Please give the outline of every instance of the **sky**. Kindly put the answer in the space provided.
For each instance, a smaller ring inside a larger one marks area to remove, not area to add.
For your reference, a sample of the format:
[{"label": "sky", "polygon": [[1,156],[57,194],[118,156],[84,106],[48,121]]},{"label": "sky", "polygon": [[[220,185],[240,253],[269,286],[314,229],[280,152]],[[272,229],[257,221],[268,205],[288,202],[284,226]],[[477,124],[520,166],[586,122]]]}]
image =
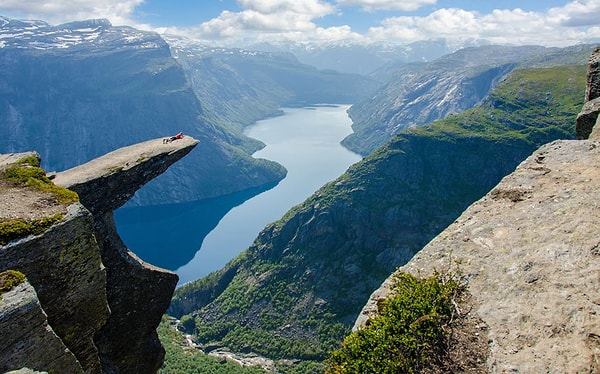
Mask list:
[{"label": "sky", "polygon": [[556,0],[453,0],[177,0],[0,0],[0,15],[11,18],[43,20],[53,25],[73,21],[95,18],[108,18],[114,26],[126,25],[142,29],[185,36],[214,45],[227,46],[242,46],[260,42],[289,41],[323,43],[338,41],[361,43],[386,42],[405,44],[420,41],[444,38],[450,42],[460,43],[481,38],[495,44],[565,46],[582,43],[600,42],[600,0],[580,0],[576,1]]}]

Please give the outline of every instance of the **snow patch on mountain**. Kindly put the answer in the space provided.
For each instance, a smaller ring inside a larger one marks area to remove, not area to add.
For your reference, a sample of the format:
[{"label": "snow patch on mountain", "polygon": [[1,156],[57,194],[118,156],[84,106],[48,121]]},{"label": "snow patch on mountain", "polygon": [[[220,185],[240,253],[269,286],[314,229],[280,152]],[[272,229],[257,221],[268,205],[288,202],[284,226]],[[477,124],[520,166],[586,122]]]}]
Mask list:
[{"label": "snow patch on mountain", "polygon": [[24,49],[29,48],[41,50],[63,49],[85,44],[90,45],[105,46],[116,40],[120,40],[125,45],[133,45],[137,48],[158,48],[165,45],[161,42],[157,42],[158,34],[151,32],[146,32],[127,27],[113,27],[107,19],[95,19],[68,23],[54,26],[42,21],[32,20],[15,20],[0,16],[0,48],[17,48]]}]

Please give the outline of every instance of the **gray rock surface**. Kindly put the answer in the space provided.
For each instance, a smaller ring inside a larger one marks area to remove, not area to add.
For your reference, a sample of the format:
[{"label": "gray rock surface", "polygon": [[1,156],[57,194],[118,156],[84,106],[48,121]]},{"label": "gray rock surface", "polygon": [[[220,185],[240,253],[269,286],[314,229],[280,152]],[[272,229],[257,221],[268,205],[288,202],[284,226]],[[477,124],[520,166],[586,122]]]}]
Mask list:
[{"label": "gray rock surface", "polygon": [[[34,287],[51,327],[78,359],[86,372],[100,372],[100,363],[97,350],[93,341],[94,335],[107,320],[109,313],[106,296],[106,274],[101,260],[99,248],[94,235],[92,216],[81,204],[76,203],[69,206],[64,222],[55,225],[39,236],[29,236],[0,247],[0,271],[11,269],[19,271],[26,275],[30,284]],[[6,329],[8,325],[0,324],[0,330]]]},{"label": "gray rock surface", "polygon": [[186,155],[198,144],[198,140],[188,136],[165,144],[162,138],[155,139],[121,148],[79,166],[57,173],[54,179],[54,183],[79,193],[82,204],[94,214],[102,214],[117,209],[127,202],[142,186],[162,173],[171,165]]},{"label": "gray rock surface", "polygon": [[578,139],[584,139],[593,138],[600,139],[599,129],[594,130],[596,124],[598,120],[600,111],[600,46],[595,48],[589,60],[586,78],[586,89],[584,105],[576,121],[576,133]]},{"label": "gray rock surface", "polygon": [[[49,372],[66,373],[84,373],[81,365],[48,324],[47,317],[41,307],[34,289],[28,282],[24,282],[0,297],[0,323],[3,327],[0,331],[0,372],[10,371],[13,372],[34,373],[34,371],[19,371],[25,367]],[[23,342],[33,342],[33,344],[23,344]]]},{"label": "gray rock surface", "polygon": [[[476,302],[476,312],[489,327],[490,349],[488,364],[491,373],[590,373],[600,369],[600,234],[600,203],[596,197],[600,187],[600,141],[557,141],[541,147],[483,198],[469,207],[458,219],[424,248],[407,264],[397,270],[424,276],[436,270],[460,272],[469,279],[468,288]],[[375,291],[356,322],[356,329],[376,310],[376,301],[389,294],[390,278]]]},{"label": "gray rock surface", "polygon": [[[112,211],[122,205],[143,185],[190,152],[198,142],[195,138],[186,137],[166,144],[157,139],[119,149],[84,165],[56,174],[54,180],[56,184],[73,189],[79,194],[81,203],[74,203],[65,208],[65,219],[39,235],[31,235],[11,241],[0,247],[0,271],[11,269],[24,273],[37,293],[41,306],[48,317],[48,325],[66,346],[65,357],[56,357],[57,363],[74,355],[86,373],[155,373],[162,363],[165,354],[155,330],[169,304],[178,279],[176,274],[145,263],[128,250],[122,242],[114,225]],[[36,362],[47,353],[42,348],[33,350],[40,342],[25,335],[17,336],[24,363]],[[29,198],[22,191],[36,195],[36,190],[20,187],[24,191],[0,189],[0,202],[15,199],[15,193],[22,199]],[[17,161],[28,154],[0,155],[0,164]],[[0,321],[0,335],[13,331],[12,320]],[[16,364],[7,370],[38,367]],[[27,326],[17,326],[16,333],[26,331]],[[78,372],[67,367],[59,372]],[[4,212],[0,212],[0,218],[6,219]],[[48,201],[49,206],[56,203]]]}]

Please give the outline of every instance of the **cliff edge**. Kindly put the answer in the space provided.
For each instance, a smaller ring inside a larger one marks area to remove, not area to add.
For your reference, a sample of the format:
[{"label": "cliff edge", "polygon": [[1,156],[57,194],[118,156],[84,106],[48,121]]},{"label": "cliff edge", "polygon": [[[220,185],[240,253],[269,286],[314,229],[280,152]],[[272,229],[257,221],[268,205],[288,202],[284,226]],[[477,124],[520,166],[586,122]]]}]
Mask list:
[{"label": "cliff edge", "polygon": [[[468,289],[473,298],[473,307],[470,312],[481,319],[481,334],[486,333],[489,339],[487,365],[488,371],[501,373],[514,372],[532,373],[545,372],[597,372],[600,368],[600,238],[600,205],[596,195],[600,188],[600,139],[597,126],[598,110],[590,110],[600,95],[599,85],[600,77],[598,66],[600,48],[596,48],[590,60],[585,106],[577,120],[577,134],[584,140],[561,140],[544,145],[523,162],[482,199],[472,205],[452,224],[397,271],[410,273],[417,276],[427,276],[436,271],[449,271],[461,274],[468,283]],[[360,328],[377,310],[377,302],[390,294],[391,276],[371,296],[353,327]]]},{"label": "cliff edge", "polygon": [[[66,187],[79,194],[79,202],[64,203],[50,193],[0,178],[0,223],[5,234],[19,222],[43,222],[52,216],[52,224],[41,232],[0,240],[0,273],[15,269],[28,277],[26,282],[0,296],[0,341],[7,342],[0,349],[0,372],[27,367],[38,371],[63,372],[67,362],[70,372],[103,373],[129,372],[146,373],[157,372],[165,354],[156,333],[156,328],[169,303],[178,279],[176,274],[145,263],[128,250],[119,237],[113,221],[113,210],[121,206],[141,187],[191,151],[199,142],[189,136],[166,144],[157,139],[122,148],[83,165],[50,176],[56,185]],[[40,158],[35,152],[0,156],[0,172],[12,167],[34,170],[30,160]],[[52,344],[40,345],[41,337]],[[18,321],[10,316],[23,316]]]}]

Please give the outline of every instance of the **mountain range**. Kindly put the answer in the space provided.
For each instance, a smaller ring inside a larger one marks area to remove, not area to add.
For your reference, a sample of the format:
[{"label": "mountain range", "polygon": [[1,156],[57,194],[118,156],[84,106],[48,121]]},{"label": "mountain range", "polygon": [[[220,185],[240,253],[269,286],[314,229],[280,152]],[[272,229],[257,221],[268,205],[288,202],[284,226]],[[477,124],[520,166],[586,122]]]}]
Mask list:
[{"label": "mountain range", "polygon": [[526,46],[518,47],[490,45],[462,49],[429,62],[416,62],[407,64],[403,62],[395,62],[387,64],[371,74],[375,78],[386,81],[371,97],[357,103],[350,108],[349,114],[353,121],[353,133],[343,140],[343,145],[358,153],[366,155],[385,143],[401,130],[418,126],[459,113],[477,104],[487,96],[488,92],[514,69],[519,67],[554,66],[568,63],[577,64],[585,64],[592,50],[592,45],[581,45],[565,48],[546,48],[539,46]]}]

